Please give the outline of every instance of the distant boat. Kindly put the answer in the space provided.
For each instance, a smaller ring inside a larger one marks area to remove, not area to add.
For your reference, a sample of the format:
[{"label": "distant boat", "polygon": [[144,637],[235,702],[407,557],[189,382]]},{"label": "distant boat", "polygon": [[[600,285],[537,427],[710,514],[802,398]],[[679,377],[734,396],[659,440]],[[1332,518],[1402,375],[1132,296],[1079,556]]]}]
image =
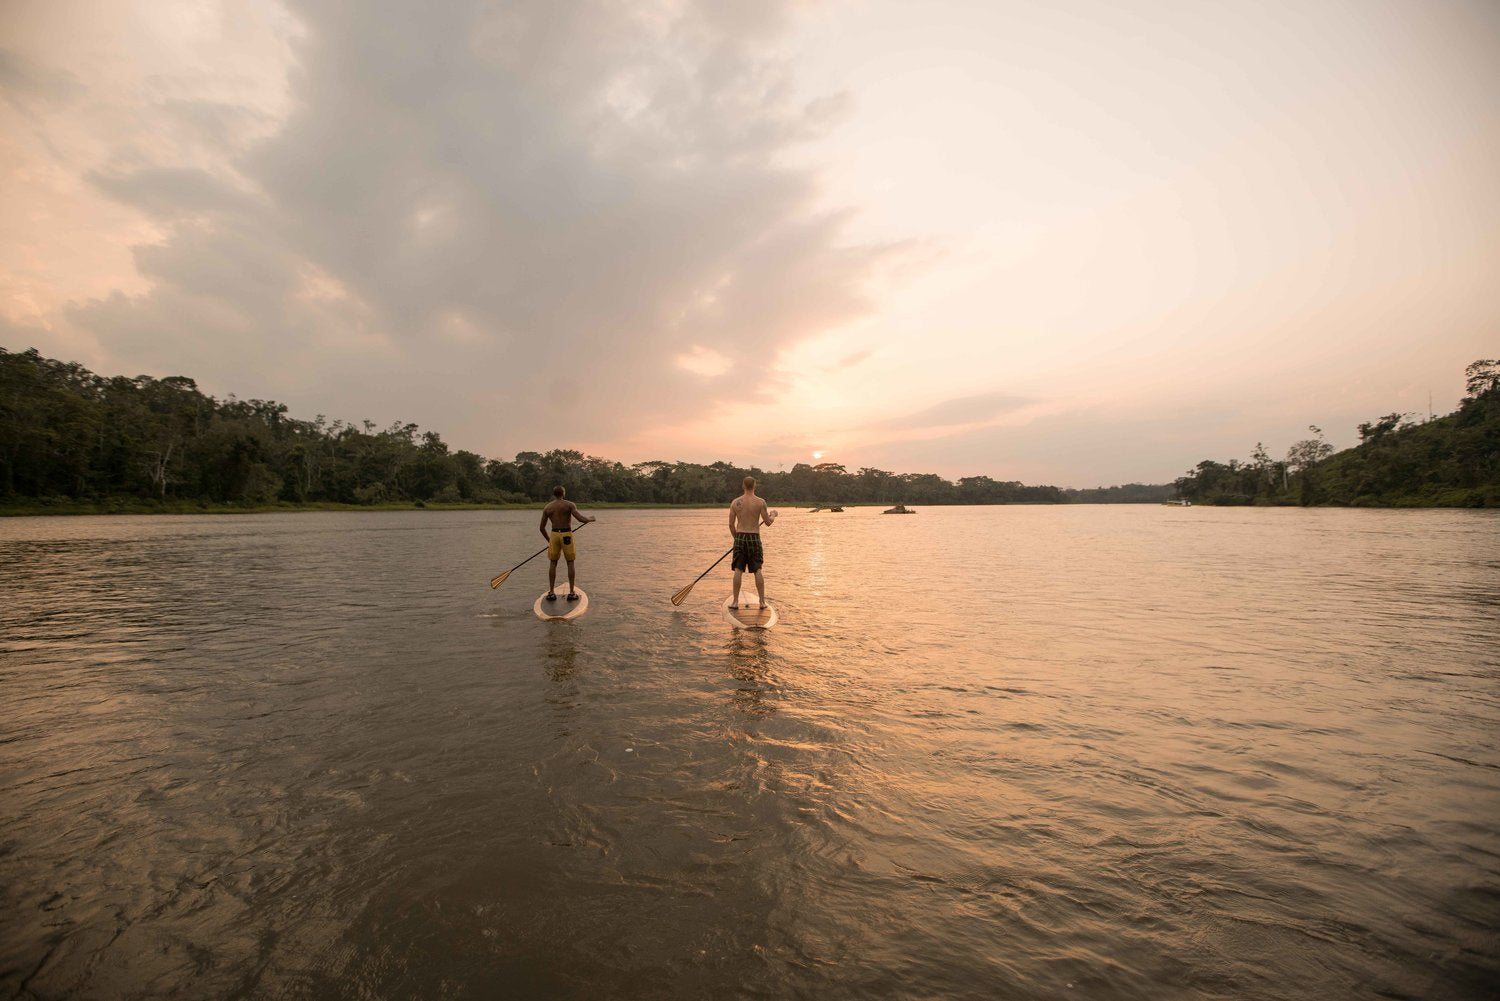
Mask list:
[{"label": "distant boat", "polygon": [[1165,506],[1180,506],[1184,507],[1191,506],[1190,500],[1186,499],[1178,499],[1161,502]]},{"label": "distant boat", "polygon": [[844,509],[840,506],[832,506],[828,509],[830,513],[842,513]]},{"label": "distant boat", "polygon": [[886,510],[881,513],[886,514],[911,514],[918,513],[914,510],[910,509],[901,504],[899,504],[894,507]]}]

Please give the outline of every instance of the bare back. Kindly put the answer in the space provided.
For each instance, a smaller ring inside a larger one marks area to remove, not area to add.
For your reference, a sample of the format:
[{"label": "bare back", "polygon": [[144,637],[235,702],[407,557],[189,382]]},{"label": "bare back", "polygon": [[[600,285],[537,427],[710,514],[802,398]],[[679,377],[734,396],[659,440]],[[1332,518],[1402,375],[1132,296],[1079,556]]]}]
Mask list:
[{"label": "bare back", "polygon": [[730,506],[731,510],[732,530],[739,533],[758,534],[762,520],[766,514],[767,506],[764,500],[752,493],[746,493],[732,501]]},{"label": "bare back", "polygon": [[550,520],[551,527],[556,531],[571,531],[573,518],[576,506],[572,501],[560,498],[549,502],[543,510],[544,517]]}]

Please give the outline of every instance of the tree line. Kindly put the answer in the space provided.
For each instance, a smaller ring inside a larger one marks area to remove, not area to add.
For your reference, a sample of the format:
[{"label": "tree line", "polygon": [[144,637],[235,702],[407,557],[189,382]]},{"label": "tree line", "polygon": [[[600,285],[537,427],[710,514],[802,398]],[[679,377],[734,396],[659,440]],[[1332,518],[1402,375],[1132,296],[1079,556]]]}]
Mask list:
[{"label": "tree line", "polygon": [[798,464],[787,470],[769,471],[722,462],[703,464],[657,460],[628,465],[566,449],[520,453],[510,460],[489,459],[468,450],[452,450],[438,434],[404,422],[381,428],[369,422],[292,418],[285,405],[265,400],[214,399],[187,377],[99,376],[80,365],[0,348],[0,500],[27,507],[117,500],[265,506],[279,504],[526,503],[549,499],[554,485],[566,484],[572,497],[595,502],[711,504],[738,493],[743,475],[755,475],[768,495],[788,500],[828,503],[980,504],[1162,499],[1170,488],[1134,485],[1079,492],[970,475],[953,481],[928,473],[901,474],[875,468],[847,469],[838,463]]},{"label": "tree line", "polygon": [[1309,426],[1310,436],[1291,445],[1283,459],[1272,459],[1262,443],[1257,443],[1248,460],[1203,461],[1174,482],[1177,496],[1199,504],[1278,504],[1372,506],[1500,506],[1500,359],[1479,360],[1466,367],[1466,394],[1456,412],[1420,423],[1409,413],[1393,412],[1356,426],[1361,444],[1336,453],[1318,426]]}]

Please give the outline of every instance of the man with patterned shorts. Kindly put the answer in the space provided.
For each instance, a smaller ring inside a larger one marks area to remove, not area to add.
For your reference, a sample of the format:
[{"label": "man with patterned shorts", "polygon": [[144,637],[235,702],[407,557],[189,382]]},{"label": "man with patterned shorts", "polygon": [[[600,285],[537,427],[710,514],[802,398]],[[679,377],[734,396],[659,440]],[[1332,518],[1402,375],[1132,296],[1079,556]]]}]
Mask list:
[{"label": "man with patterned shorts", "polygon": [[733,594],[729,608],[738,609],[743,572],[747,570],[754,574],[760,607],[767,607],[764,584],[761,570],[764,560],[760,537],[761,525],[771,525],[778,513],[769,511],[765,502],[755,494],[756,480],[748,475],[743,480],[743,494],[730,503],[729,518],[729,529],[734,540],[732,565],[733,571]]}]

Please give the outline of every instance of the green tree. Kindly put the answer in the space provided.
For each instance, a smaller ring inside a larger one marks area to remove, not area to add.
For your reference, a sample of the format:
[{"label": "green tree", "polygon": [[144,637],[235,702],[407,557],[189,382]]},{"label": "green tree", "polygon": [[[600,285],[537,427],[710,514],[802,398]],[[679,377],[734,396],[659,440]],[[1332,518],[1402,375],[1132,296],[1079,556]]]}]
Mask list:
[{"label": "green tree", "polygon": [[1289,467],[1298,474],[1301,485],[1301,503],[1305,504],[1315,503],[1315,491],[1313,471],[1316,464],[1333,453],[1333,447],[1326,442],[1322,428],[1309,424],[1309,430],[1313,432],[1314,437],[1298,441],[1289,448],[1286,459]]}]

